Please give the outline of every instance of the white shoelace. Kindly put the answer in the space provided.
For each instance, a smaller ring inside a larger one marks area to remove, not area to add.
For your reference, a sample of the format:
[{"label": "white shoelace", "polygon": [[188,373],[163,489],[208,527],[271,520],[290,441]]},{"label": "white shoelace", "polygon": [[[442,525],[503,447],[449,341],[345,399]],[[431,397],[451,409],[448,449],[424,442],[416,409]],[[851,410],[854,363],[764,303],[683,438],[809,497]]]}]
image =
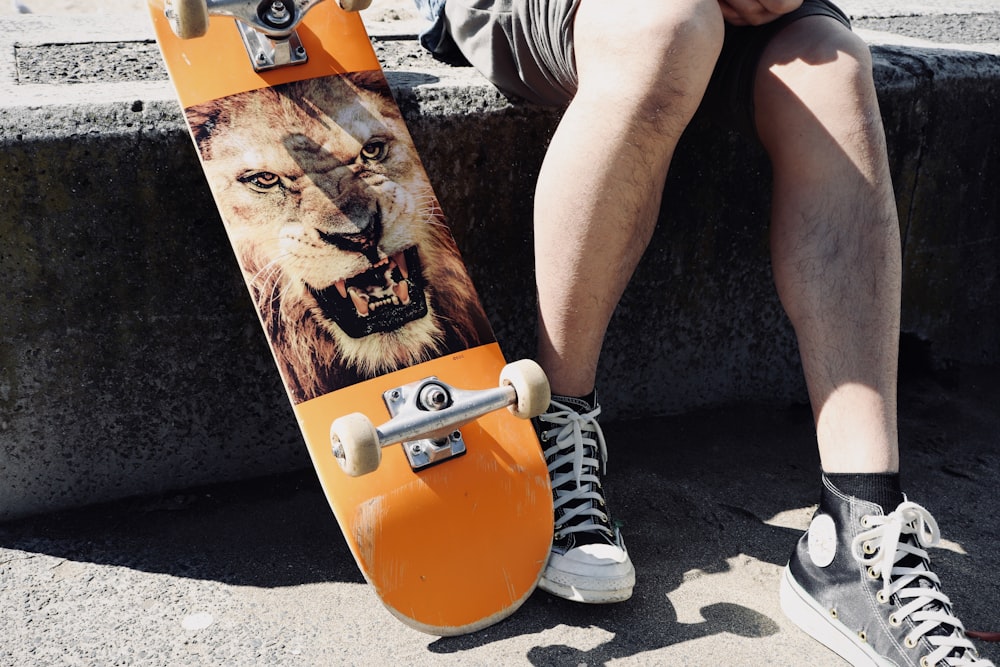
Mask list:
[{"label": "white shoelace", "polygon": [[[555,510],[564,509],[564,513],[555,522],[556,538],[577,532],[609,532],[599,522],[607,523],[608,516],[598,508],[605,502],[598,489],[599,479],[593,471],[600,466],[603,474],[607,459],[606,442],[596,418],[600,413],[600,406],[584,414],[579,413],[570,407],[553,400],[552,404],[559,411],[544,413],[538,419],[559,428],[543,431],[543,440],[554,443],[543,452],[550,472],[555,474],[551,481],[555,493],[554,506]],[[554,471],[572,462],[571,469],[558,473]],[[596,451],[600,461],[587,453]]]},{"label": "white shoelace", "polygon": [[[995,667],[991,661],[980,659],[971,641],[966,638],[963,623],[952,613],[950,599],[940,591],[940,578],[927,568],[928,554],[925,549],[938,545],[940,533],[937,523],[927,510],[913,502],[904,502],[887,516],[871,515],[864,516],[861,523],[867,530],[857,535],[852,542],[852,552],[856,560],[869,567],[872,575],[883,579],[883,586],[879,595],[885,599],[895,595],[905,604],[890,616],[890,624],[897,626],[909,618],[917,625],[905,636],[905,641],[911,648],[924,636],[936,649],[925,658],[927,665],[937,665],[943,662],[950,667],[973,665],[980,667]],[[906,562],[915,562],[916,567],[905,567],[898,564],[909,556],[914,556]],[[901,539],[910,535],[914,535],[915,545]],[[942,626],[945,633],[937,631]],[[958,656],[948,656],[957,651]]]}]

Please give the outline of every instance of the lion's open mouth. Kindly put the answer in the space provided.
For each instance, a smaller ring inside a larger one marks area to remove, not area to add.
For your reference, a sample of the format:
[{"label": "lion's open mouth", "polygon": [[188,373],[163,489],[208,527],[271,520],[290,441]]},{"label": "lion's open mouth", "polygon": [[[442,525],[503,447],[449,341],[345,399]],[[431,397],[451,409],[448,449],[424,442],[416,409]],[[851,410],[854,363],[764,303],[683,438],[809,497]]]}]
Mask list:
[{"label": "lion's open mouth", "polygon": [[427,303],[424,291],[425,287],[417,247],[411,247],[381,260],[366,271],[336,283],[323,290],[310,289],[323,315],[334,322],[350,337],[359,338],[376,333],[383,333],[395,330],[407,323],[427,315]]}]

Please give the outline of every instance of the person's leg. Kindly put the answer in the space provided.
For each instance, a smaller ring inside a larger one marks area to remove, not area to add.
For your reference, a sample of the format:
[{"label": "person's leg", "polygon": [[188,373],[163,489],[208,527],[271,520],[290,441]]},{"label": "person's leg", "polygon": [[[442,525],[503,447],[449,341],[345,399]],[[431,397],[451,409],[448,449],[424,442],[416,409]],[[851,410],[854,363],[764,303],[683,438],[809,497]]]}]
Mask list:
[{"label": "person's leg", "polygon": [[781,607],[801,628],[855,665],[904,664],[980,664],[974,649],[931,567],[927,549],[940,539],[937,524],[926,509],[905,500],[898,488],[898,451],[896,421],[896,375],[900,303],[900,240],[884,140],[867,47],[841,24],[829,18],[804,18],[779,32],[763,53],[755,90],[757,132],[772,159],[774,174],[772,245],[775,278],[782,301],[796,330],[814,414],[824,475],[819,507],[788,563],[781,580]]},{"label": "person's leg", "polygon": [[580,397],[593,391],[597,364],[608,322],[650,238],[657,216],[667,171],[676,143],[699,105],[722,44],[723,22],[716,0],[676,0],[665,3],[583,0],[574,21],[574,42],[579,83],[577,92],[553,136],[538,181],[535,204],[535,245],[539,319],[538,361],[547,373],[554,393]]},{"label": "person's leg", "polygon": [[898,471],[896,395],[901,273],[899,229],[888,165],[883,130],[871,74],[871,61],[866,45],[842,25],[827,17],[808,17],[782,30],[764,51],[755,88],[757,131],[773,163],[774,183],[771,241],[774,275],[780,298],[795,328],[816,425],[822,467],[825,472],[874,473]]},{"label": "person's leg", "polygon": [[538,587],[556,595],[583,602],[604,603],[629,599],[636,576],[619,530],[611,520],[600,478],[608,455],[597,418],[601,411],[593,394],[597,364],[608,322],[648,242],[657,218],[668,167],[678,140],[700,103],[722,45],[723,23],[717,0],[676,0],[669,3],[581,0],[573,25],[577,89],[550,144],[537,184],[534,218],[539,324],[538,360],[547,373],[554,393],[551,409],[535,421],[552,479],[555,514],[553,549]]}]

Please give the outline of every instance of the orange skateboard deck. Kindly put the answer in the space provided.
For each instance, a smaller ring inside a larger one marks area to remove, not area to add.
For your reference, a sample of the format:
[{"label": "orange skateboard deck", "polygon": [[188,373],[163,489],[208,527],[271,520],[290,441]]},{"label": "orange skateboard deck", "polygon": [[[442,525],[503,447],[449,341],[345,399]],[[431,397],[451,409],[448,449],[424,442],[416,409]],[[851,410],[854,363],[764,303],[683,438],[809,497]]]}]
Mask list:
[{"label": "orange skateboard deck", "polygon": [[331,0],[252,1],[194,0],[148,0],[155,32],[199,155],[322,486],[359,567],[384,605],[407,625],[440,636],[480,630],[512,614],[534,590],[551,544],[553,520],[548,474],[534,430],[527,418],[547,405],[548,386],[530,365],[507,367],[358,14],[346,12]]}]

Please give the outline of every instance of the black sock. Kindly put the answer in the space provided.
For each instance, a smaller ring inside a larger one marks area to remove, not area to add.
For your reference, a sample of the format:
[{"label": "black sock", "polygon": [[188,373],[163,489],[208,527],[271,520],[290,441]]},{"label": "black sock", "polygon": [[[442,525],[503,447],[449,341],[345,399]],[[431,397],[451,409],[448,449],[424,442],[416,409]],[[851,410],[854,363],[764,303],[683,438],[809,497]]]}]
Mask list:
[{"label": "black sock", "polygon": [[588,394],[581,397],[564,396],[552,394],[552,399],[571,406],[575,408],[580,408],[580,412],[588,412],[597,406],[597,393],[595,388]]},{"label": "black sock", "polygon": [[886,514],[892,512],[904,499],[901,489],[899,473],[869,473],[865,474],[839,473],[823,473],[838,490],[847,495],[869,502],[875,503],[882,507]]}]

